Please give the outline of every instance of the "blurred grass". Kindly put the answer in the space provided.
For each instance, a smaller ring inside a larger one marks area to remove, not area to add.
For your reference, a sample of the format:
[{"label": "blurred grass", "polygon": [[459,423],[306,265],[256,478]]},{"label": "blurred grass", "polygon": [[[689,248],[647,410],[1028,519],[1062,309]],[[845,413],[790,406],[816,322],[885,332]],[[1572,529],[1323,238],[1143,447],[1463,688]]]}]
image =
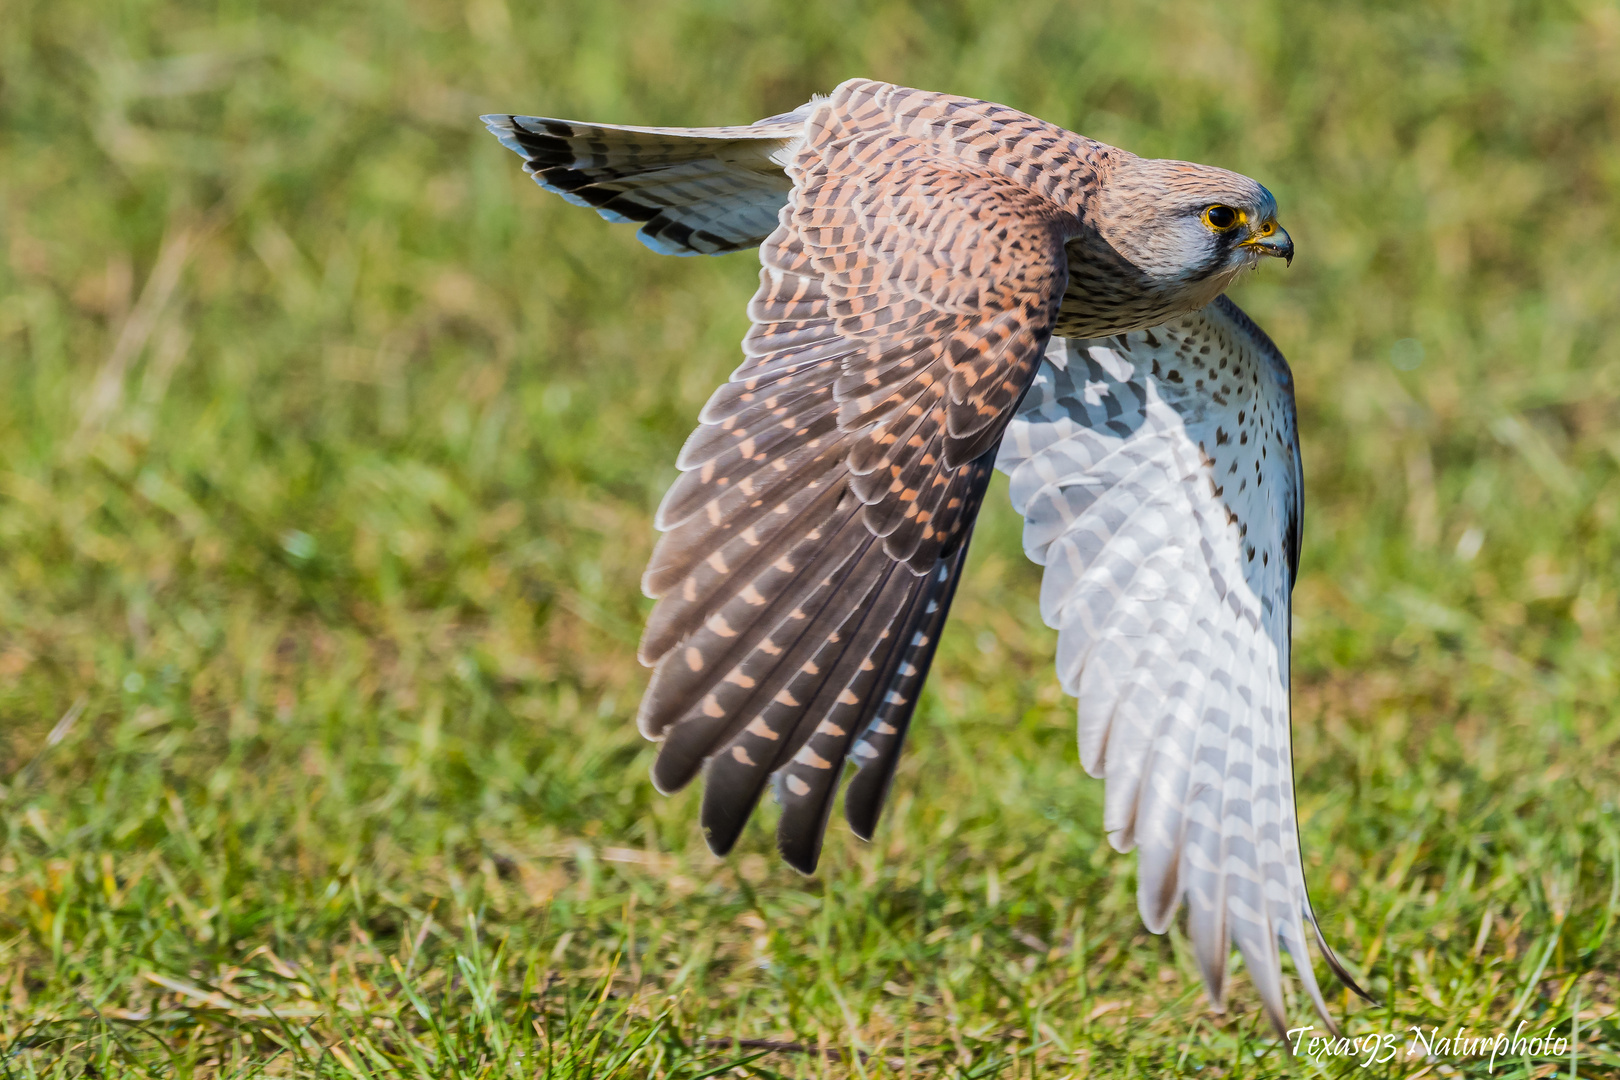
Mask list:
[{"label": "blurred grass", "polygon": [[[730,123],[783,110],[855,73],[1000,100],[1141,153],[1203,160],[1255,174],[1276,191],[1302,258],[1244,284],[1238,296],[1289,354],[1298,376],[1308,497],[1304,573],[1296,592],[1296,760],[1310,879],[1325,929],[1383,1004],[1332,999],[1352,1031],[1581,1027],[1580,1074],[1620,1075],[1616,655],[1620,640],[1620,10],[1608,3],[991,3],[583,2],[176,3],[8,1],[0,41],[0,1045],[9,1076],[700,1076],[744,1060],[740,1075],[1408,1075],[1423,1061],[1290,1063],[1273,1042],[1242,974],[1227,1014],[1210,1013],[1182,937],[1146,935],[1135,916],[1133,867],[1101,838],[1100,786],[1082,776],[1013,514],[994,497],[877,844],[859,845],[836,823],[816,880],[782,869],[757,825],[729,863],[705,853],[692,796],[655,797],[631,717],[646,674],[633,661],[651,513],[702,400],[735,363],[754,261],[658,259],[630,235],[537,190],[474,118],[497,109],[646,124]],[[807,1053],[731,1047],[730,1038],[801,1042]],[[1551,1065],[1499,1062],[1497,1075],[1546,1075]]]}]

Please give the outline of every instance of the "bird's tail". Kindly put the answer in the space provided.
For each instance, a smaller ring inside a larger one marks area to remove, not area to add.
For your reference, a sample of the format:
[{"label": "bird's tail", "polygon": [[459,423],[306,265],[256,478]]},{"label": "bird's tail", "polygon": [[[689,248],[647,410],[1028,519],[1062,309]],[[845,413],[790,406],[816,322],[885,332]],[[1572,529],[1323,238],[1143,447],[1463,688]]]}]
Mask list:
[{"label": "bird's tail", "polygon": [[525,158],[525,169],[541,186],[577,204],[593,207],[607,220],[644,222],[637,236],[653,250],[666,254],[718,254],[755,248],[771,233],[792,186],[784,167],[803,128],[809,107],[744,126],[705,128],[667,128],[606,125],[532,116],[493,114],[480,117],[503,144]]}]

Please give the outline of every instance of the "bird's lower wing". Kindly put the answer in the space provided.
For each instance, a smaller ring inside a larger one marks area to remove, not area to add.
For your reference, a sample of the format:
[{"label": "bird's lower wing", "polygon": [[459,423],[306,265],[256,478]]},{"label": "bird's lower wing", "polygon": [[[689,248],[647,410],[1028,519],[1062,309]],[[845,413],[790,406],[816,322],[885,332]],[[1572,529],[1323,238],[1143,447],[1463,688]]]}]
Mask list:
[{"label": "bird's lower wing", "polygon": [[[1288,950],[1317,1009],[1331,1027],[1306,948],[1305,923],[1314,926],[1299,849],[1290,750],[1289,663],[1290,593],[1298,555],[1301,483],[1291,377],[1276,347],[1224,296],[1206,309],[1161,327],[1103,340],[1052,339],[1037,380],[1005,440],[997,465],[1010,474],[1014,506],[1025,516],[1025,552],[1044,568],[1041,614],[1059,633],[1057,668],[1064,690],[1077,697],[1081,762],[1091,775],[1106,778],[1104,827],[1117,850],[1139,852],[1139,908],[1149,930],[1162,933],[1185,897],[1192,944],[1214,1003],[1221,1004],[1229,940],[1238,944],[1272,1021],[1284,1031],[1279,944]],[[1317,929],[1315,935],[1332,968],[1354,987]]]},{"label": "bird's lower wing", "polygon": [[847,757],[863,766],[845,805],[855,832],[870,836],[955,586],[998,442],[1038,367],[1064,285],[1064,240],[1077,225],[1072,213],[1026,181],[1040,174],[1019,148],[1052,145],[1056,129],[999,106],[856,80],[816,105],[788,171],[796,183],[776,230],[761,248],[761,285],[751,304],[744,363],[709,401],[677,464],[683,470],[659,509],[661,538],[643,582],[658,600],[643,637],[641,658],[657,666],[638,717],[643,733],[663,740],[653,777],[663,791],[681,787],[709,762],[702,820],[712,848],[728,851],[772,775],[783,807],[777,845],[791,864],[808,873],[816,865],[829,809]]}]

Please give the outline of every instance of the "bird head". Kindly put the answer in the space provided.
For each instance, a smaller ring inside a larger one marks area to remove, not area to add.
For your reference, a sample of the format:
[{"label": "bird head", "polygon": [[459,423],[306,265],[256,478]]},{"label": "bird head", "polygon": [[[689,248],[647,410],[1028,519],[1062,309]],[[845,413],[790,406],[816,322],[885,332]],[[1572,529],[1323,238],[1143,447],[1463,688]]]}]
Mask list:
[{"label": "bird head", "polygon": [[1121,156],[1101,190],[1096,226],[1100,234],[1125,258],[1162,287],[1188,289],[1190,307],[1200,307],[1224,290],[1235,278],[1270,255],[1291,262],[1294,249],[1291,238],[1278,222],[1275,198],[1265,187],[1245,176],[1222,169],[1185,162]]}]

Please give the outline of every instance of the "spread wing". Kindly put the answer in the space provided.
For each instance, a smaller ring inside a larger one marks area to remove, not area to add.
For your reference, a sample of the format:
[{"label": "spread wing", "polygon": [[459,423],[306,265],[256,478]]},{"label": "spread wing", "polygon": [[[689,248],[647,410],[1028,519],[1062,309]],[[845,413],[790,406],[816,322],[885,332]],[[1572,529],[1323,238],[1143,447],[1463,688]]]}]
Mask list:
[{"label": "spread wing", "polygon": [[771,775],[783,806],[777,844],[792,866],[812,871],[846,756],[863,766],[850,786],[845,808],[855,832],[869,838],[956,582],[997,446],[1041,359],[1066,279],[1063,242],[1079,227],[1070,209],[1088,178],[1081,144],[1070,154],[1063,132],[1002,106],[854,80],[816,104],[788,169],[795,187],[762,250],[761,286],[750,304],[744,363],[709,401],[677,464],[683,470],[659,509],[660,540],[643,582],[658,600],[642,641],[642,659],[657,666],[638,718],[644,734],[663,739],[653,779],[665,791],[682,787],[708,762],[702,820],[712,849],[729,851]]},{"label": "spread wing", "polygon": [[1290,596],[1300,548],[1302,484],[1291,375],[1271,341],[1224,296],[1207,308],[1153,329],[1102,340],[1052,340],[1033,389],[1009,431],[997,465],[1010,474],[1014,505],[1025,517],[1025,552],[1045,568],[1041,597],[1042,618],[1059,631],[1057,666],[1063,688],[1078,699],[1080,758],[1088,774],[1106,778],[1104,827],[1118,851],[1139,850],[1139,908],[1149,930],[1163,933],[1183,897],[1189,905],[1189,935],[1213,1001],[1220,1007],[1230,939],[1238,944],[1272,1021],[1284,1031],[1279,944],[1288,950],[1319,1013],[1332,1026],[1316,984],[1304,934],[1308,921],[1333,971],[1360,994],[1316,928],[1302,869],[1293,792],[1289,710]]},{"label": "spread wing", "polygon": [[526,159],[524,168],[541,186],[577,204],[595,208],[607,221],[644,223],[637,236],[653,250],[666,254],[716,254],[756,248],[776,226],[779,209],[786,203],[791,182],[784,168],[793,144],[803,133],[810,106],[746,126],[707,128],[667,128],[606,125],[542,117],[495,114],[480,117],[503,144]]}]

